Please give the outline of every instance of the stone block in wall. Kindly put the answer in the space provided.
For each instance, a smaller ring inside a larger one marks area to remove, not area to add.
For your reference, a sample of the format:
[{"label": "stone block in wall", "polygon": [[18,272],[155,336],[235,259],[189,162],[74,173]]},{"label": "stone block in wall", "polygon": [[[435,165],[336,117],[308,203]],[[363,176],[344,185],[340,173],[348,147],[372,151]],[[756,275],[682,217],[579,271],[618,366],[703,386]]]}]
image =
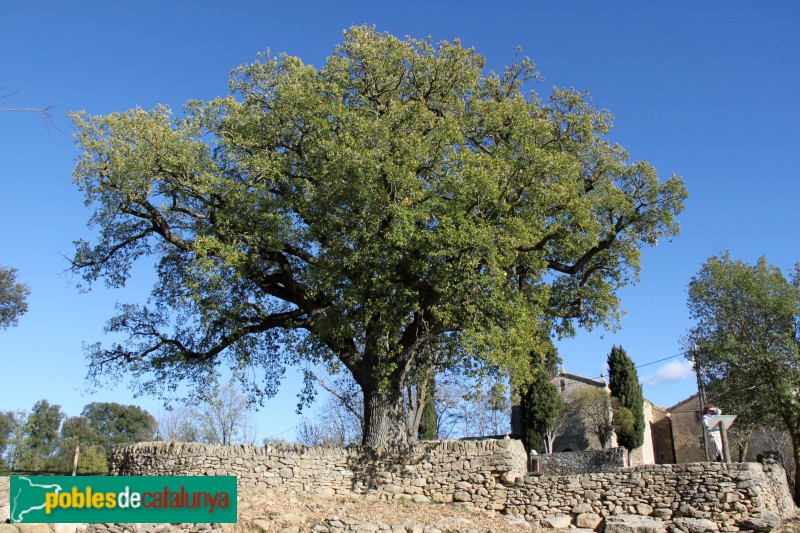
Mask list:
[{"label": "stone block in wall", "polygon": [[703,518],[698,518],[678,517],[673,522],[677,528],[681,531],[689,533],[702,533],[719,531],[719,526],[714,521]]},{"label": "stone block in wall", "polygon": [[634,515],[616,515],[605,518],[604,529],[605,533],[666,533],[666,526],[664,522],[651,518]]},{"label": "stone block in wall", "polygon": [[556,529],[564,529],[569,528],[572,522],[572,518],[568,515],[556,515],[558,516],[546,517],[540,520],[539,521],[539,525],[545,528]]},{"label": "stone block in wall", "polygon": [[576,516],[574,523],[577,528],[585,528],[593,530],[599,525],[602,520],[600,516],[593,512],[588,512],[586,513],[582,513]]}]

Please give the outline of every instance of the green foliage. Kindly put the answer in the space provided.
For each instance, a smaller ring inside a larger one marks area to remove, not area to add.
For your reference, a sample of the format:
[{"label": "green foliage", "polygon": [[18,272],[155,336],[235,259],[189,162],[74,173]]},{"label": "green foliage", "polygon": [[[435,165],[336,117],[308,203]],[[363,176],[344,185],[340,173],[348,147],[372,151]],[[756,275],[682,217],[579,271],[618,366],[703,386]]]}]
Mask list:
[{"label": "green foliage", "polygon": [[84,416],[67,418],[62,425],[60,434],[62,439],[75,439],[81,444],[86,446],[102,443],[103,437],[95,429],[91,427],[89,420]]},{"label": "green foliage", "polygon": [[9,466],[5,458],[5,457],[10,440],[11,441],[17,425],[17,419],[15,415],[11,410],[7,412],[0,412],[0,471],[5,471],[9,469]]},{"label": "green foliage", "polygon": [[61,411],[59,405],[51,405],[48,401],[43,399],[36,403],[24,424],[24,436],[15,444],[12,461],[14,468],[19,470],[40,471],[47,469],[48,463],[58,446],[59,438],[59,428],[65,415]]},{"label": "green foliage", "polygon": [[612,402],[613,422],[613,427],[618,439],[618,443],[629,450],[633,449],[623,443],[621,439],[626,437],[619,437],[622,435],[630,435],[634,430],[636,422],[636,418],[631,410],[621,405],[620,404],[617,398],[612,398]]},{"label": "green foliage", "polygon": [[558,390],[557,386],[552,382],[546,374],[542,373],[530,386],[527,393],[523,397],[522,402],[523,440],[527,449],[534,449],[541,452],[547,451],[546,440],[548,429],[555,424],[560,410],[564,408],[564,401]]},{"label": "green foliage", "polygon": [[[90,420],[84,416],[66,418],[61,427],[58,449],[50,464],[48,470],[66,472],[71,472],[74,449],[80,445],[78,471],[82,473],[106,473],[108,469],[108,451],[105,446],[110,440],[108,435],[104,435],[91,426]],[[117,425],[125,424],[125,420],[120,420]],[[89,406],[84,409],[85,413]]]},{"label": "green foliage", "polygon": [[123,285],[136,258],[154,256],[158,275],[150,305],[125,304],[107,326],[108,332],[130,337],[125,344],[89,346],[91,377],[130,375],[143,392],[166,393],[185,380],[202,390],[216,378],[217,365],[230,365],[254,396],[274,394],[285,365],[308,361],[346,367],[365,392],[365,444],[376,445],[406,437],[402,390],[411,368],[434,364],[423,355],[433,342],[449,347],[448,365],[510,370],[515,386],[531,378],[529,354],[542,346],[538,330],[571,336],[577,327],[615,326],[619,313],[618,289],[638,277],[640,248],[679,233],[675,216],[682,211],[686,192],[677,176],[660,183],[651,164],[631,161],[624,149],[606,140],[612,116],[593,107],[587,94],[560,88],[544,101],[525,86],[539,77],[530,59],[516,61],[498,74],[484,72],[485,59],[459,43],[401,40],[365,27],[353,27],[321,68],[305,65],[298,57],[265,55],[232,73],[231,96],[207,102],[190,101],[179,117],[163,106],[98,116],[73,113],[81,155],[74,175],[100,232],[96,242],[78,241],[73,267],[89,283],[102,278],[111,286]]},{"label": "green foliage", "polygon": [[9,423],[10,429],[7,435],[5,449],[5,463],[9,469],[16,469],[18,461],[20,457],[20,452],[24,447],[25,429],[28,413],[20,410],[15,412],[9,411],[4,414],[4,418],[9,417]]},{"label": "green foliage", "polygon": [[74,437],[62,437],[57,450],[55,454],[47,460],[45,468],[48,471],[55,472],[70,473],[72,469],[73,458],[76,447],[80,446],[77,472],[85,474],[93,473],[98,474],[104,474],[108,473],[108,462],[105,449],[100,445],[87,445],[83,443],[78,439]]},{"label": "green foliage", "polygon": [[689,306],[691,317],[698,322],[690,331],[688,339],[691,356],[700,369],[702,377],[716,402],[727,411],[746,417],[767,421],[776,414],[781,417],[800,412],[800,407],[795,407],[795,392],[800,384],[800,359],[798,355],[796,325],[800,312],[800,265],[788,281],[779,269],[768,264],[763,256],[754,266],[735,260],[727,253],[709,258],[689,284]]},{"label": "green foliage", "polygon": [[556,384],[553,380],[557,372],[557,365],[559,360],[555,346],[551,344],[544,357],[538,359],[539,368],[536,373],[533,381],[522,395],[520,404],[523,435],[523,439],[526,449],[549,453],[552,440],[548,440],[548,433],[552,433],[559,418],[560,413],[565,407],[565,402]]},{"label": "green foliage", "polygon": [[15,422],[14,412],[0,412],[0,458],[5,454],[8,443],[14,428]]},{"label": "green foliage", "polygon": [[119,445],[152,440],[157,426],[155,419],[146,410],[134,405],[123,405],[112,402],[101,402],[87,404],[82,411],[82,416],[75,421],[75,426],[69,426],[68,431],[76,433],[68,436],[88,439],[90,443],[99,445],[105,450],[105,454],[109,458],[114,446]]},{"label": "green foliage", "polygon": [[[30,414],[3,413],[0,417],[0,439],[6,426],[10,427],[6,441],[12,448],[8,456],[12,467],[17,470],[38,471],[71,472],[74,449],[80,445],[78,470],[85,473],[105,473],[108,469],[107,457],[114,445],[148,440],[152,440],[155,421],[147,412],[135,406],[124,406],[114,403],[93,403],[85,406],[82,416],[67,418],[60,410],[60,406],[52,405],[45,399],[37,402]],[[0,454],[2,454],[2,442],[0,442]]]},{"label": "green foliage", "polygon": [[28,308],[26,298],[30,294],[30,290],[26,284],[22,283],[17,280],[17,269],[12,267],[5,267],[0,264],[0,329],[4,329],[18,324],[18,317],[27,312]]},{"label": "green foliage", "polygon": [[615,430],[619,444],[630,450],[640,447],[644,442],[645,425],[643,404],[644,400],[641,387],[635,365],[622,347],[613,346],[607,360],[609,372],[609,386],[612,397],[618,399],[618,405],[614,409]]},{"label": "green foliage", "polygon": [[26,433],[26,446],[34,453],[44,456],[50,455],[56,447],[61,423],[65,416],[62,412],[59,405],[51,405],[47,400],[43,399],[36,403],[27,419],[25,431]]},{"label": "green foliage", "polygon": [[[688,303],[691,317],[696,321],[687,338],[690,355],[699,371],[711,398],[728,413],[738,414],[737,423],[745,431],[756,424],[768,424],[777,419],[785,426],[792,438],[796,465],[800,465],[800,406],[797,401],[797,391],[800,387],[800,355],[797,323],[800,318],[800,264],[796,265],[792,276],[788,280],[778,267],[769,265],[763,256],[753,265],[733,259],[728,252],[708,259],[690,283]],[[799,475],[795,472],[795,499],[800,502]]]}]

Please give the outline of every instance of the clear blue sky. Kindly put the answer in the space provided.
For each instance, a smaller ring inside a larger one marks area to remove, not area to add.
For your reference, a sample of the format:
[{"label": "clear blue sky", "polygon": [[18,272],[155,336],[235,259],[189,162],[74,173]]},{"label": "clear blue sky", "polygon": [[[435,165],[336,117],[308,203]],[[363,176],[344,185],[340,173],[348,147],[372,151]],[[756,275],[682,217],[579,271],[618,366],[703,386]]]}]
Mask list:
[{"label": "clear blue sky", "polygon": [[[640,283],[621,292],[626,316],[618,333],[583,333],[558,345],[568,371],[598,377],[613,343],[622,344],[639,365],[680,352],[680,338],[690,326],[685,303],[687,283],[705,258],[727,248],[737,257],[752,261],[762,254],[785,270],[800,259],[797,201],[800,196],[800,37],[800,2],[530,2],[508,3],[464,2],[284,2],[194,2],[5,2],[0,13],[0,85],[17,93],[3,102],[8,106],[56,106],[52,116],[60,131],[50,130],[33,114],[0,113],[0,263],[16,266],[32,290],[29,313],[21,318],[20,327],[0,332],[0,409],[30,409],[35,401],[45,397],[75,416],[88,401],[134,402],[124,383],[82,396],[86,366],[80,343],[103,340],[102,327],[117,301],[144,301],[149,291],[150,273],[140,268],[124,290],[108,291],[100,284],[89,294],[81,294],[65,271],[72,240],[90,235],[84,224],[90,215],[70,177],[77,154],[65,112],[76,109],[101,114],[163,103],[178,108],[187,98],[209,99],[226,93],[229,69],[253,60],[258,51],[286,52],[320,66],[347,26],[367,23],[394,34],[450,40],[457,37],[487,57],[489,66],[498,69],[511,60],[516,45],[534,59],[545,79],[536,89],[546,95],[554,85],[590,90],[598,107],[607,108],[617,117],[611,137],[627,148],[633,158],[652,161],[663,178],[672,173],[684,176],[690,196],[681,219],[682,237],[644,252]],[[695,391],[694,379],[674,360],[640,369],[646,396],[660,405],[672,405]],[[290,375],[281,393],[257,414],[259,435],[271,435],[295,425],[296,381]],[[148,397],[134,400],[155,413],[160,405]]]}]

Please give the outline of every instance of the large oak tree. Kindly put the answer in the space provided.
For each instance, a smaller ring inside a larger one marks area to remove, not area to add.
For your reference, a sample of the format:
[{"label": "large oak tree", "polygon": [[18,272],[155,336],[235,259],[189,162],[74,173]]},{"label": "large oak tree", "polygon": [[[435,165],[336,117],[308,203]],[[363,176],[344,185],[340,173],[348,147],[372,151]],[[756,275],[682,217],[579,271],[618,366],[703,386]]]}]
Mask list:
[{"label": "large oak tree", "polygon": [[651,164],[630,161],[626,151],[606,139],[612,117],[592,107],[586,94],[559,88],[545,101],[524,89],[538,77],[530,60],[517,60],[499,74],[484,72],[484,58],[458,43],[405,40],[356,26],[319,69],[295,57],[262,55],[255,63],[233,70],[230,96],[208,102],[190,101],[178,116],[165,107],[95,116],[73,114],[81,155],[75,174],[100,233],[92,242],[78,241],[73,266],[89,283],[103,277],[110,286],[123,286],[135,259],[150,255],[157,260],[158,281],[147,305],[123,305],[107,330],[128,335],[126,342],[89,348],[92,377],[129,373],[146,392],[185,381],[203,384],[220,364],[232,367],[254,395],[273,394],[286,364],[309,362],[347,368],[364,392],[364,445],[403,444],[408,440],[403,390],[410,373],[430,366],[426,354],[448,350],[447,362],[510,368],[516,381],[531,369],[528,354],[537,352],[547,334],[571,335],[575,328],[615,323],[618,313],[617,289],[637,278],[640,248],[677,234],[676,219],[687,193],[677,176],[660,183]]}]

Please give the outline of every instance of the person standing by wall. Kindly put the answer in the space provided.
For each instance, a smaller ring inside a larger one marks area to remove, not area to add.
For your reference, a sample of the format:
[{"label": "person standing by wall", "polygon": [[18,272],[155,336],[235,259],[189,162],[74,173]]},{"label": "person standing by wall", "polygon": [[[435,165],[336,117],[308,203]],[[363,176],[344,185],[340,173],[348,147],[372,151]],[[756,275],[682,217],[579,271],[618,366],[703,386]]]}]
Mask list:
[{"label": "person standing by wall", "polygon": [[706,405],[704,409],[704,413],[702,417],[703,426],[707,432],[710,449],[709,454],[713,461],[720,462],[723,460],[722,451],[723,450],[722,439],[719,426],[718,424],[712,427],[714,415],[722,415],[722,410],[712,405]]}]

